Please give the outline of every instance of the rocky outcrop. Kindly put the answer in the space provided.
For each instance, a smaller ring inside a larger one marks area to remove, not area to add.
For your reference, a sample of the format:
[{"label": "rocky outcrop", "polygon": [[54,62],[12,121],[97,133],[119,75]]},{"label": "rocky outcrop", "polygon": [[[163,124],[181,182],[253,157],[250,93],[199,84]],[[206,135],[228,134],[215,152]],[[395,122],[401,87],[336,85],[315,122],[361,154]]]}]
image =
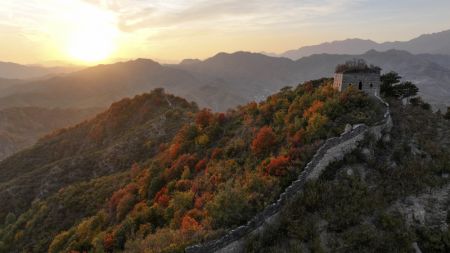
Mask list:
[{"label": "rocky outcrop", "polygon": [[410,196],[397,202],[392,206],[391,211],[399,212],[404,218],[405,216],[406,224],[410,227],[420,227],[435,228],[444,231],[448,229],[447,220],[448,213],[450,210],[449,202],[450,192],[450,184],[437,189],[429,190],[431,191],[417,196],[415,195]]},{"label": "rocky outcrop", "polygon": [[238,253],[243,252],[245,244],[246,238],[263,233],[269,227],[278,224],[280,217],[280,212],[283,206],[301,192],[306,182],[310,180],[316,180],[328,165],[343,158],[347,154],[358,148],[358,143],[364,139],[369,134],[373,135],[375,139],[379,140],[383,137],[383,133],[388,132],[392,127],[392,121],[388,104],[382,100],[386,107],[386,111],[382,120],[371,127],[361,124],[353,126],[350,131],[346,130],[341,136],[328,139],[316,152],[312,159],[306,166],[297,179],[280,195],[278,200],[267,207],[244,225],[230,231],[225,235],[219,239],[201,244],[188,247],[185,250],[186,253],[201,253],[212,252],[223,253],[227,252]]}]

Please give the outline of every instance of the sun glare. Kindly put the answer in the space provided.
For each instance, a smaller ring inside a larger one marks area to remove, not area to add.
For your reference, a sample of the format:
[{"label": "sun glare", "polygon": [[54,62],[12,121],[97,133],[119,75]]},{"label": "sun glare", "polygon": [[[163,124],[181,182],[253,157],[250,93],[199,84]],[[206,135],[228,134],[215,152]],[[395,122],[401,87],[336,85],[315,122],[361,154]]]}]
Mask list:
[{"label": "sun glare", "polygon": [[78,20],[68,33],[67,39],[67,54],[74,60],[85,63],[91,63],[100,62],[108,58],[116,49],[117,32],[118,32],[113,19],[108,12],[88,6],[83,6],[78,10],[74,10],[74,15],[80,14]]}]

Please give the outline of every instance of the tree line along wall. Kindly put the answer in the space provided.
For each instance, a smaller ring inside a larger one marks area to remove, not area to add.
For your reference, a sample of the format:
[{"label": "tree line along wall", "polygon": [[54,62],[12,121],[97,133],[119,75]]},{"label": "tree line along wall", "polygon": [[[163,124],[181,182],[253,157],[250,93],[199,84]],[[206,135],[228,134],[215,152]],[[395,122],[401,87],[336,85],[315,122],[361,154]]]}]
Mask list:
[{"label": "tree line along wall", "polygon": [[389,108],[389,104],[378,97],[386,107],[386,110],[382,120],[370,127],[364,124],[354,125],[351,130],[345,131],[341,136],[328,139],[325,142],[316,152],[312,159],[306,166],[297,179],[281,193],[277,201],[268,206],[245,224],[230,231],[225,235],[215,240],[185,248],[185,253],[208,253],[212,252],[221,253],[240,253],[244,251],[245,241],[249,236],[254,236],[263,233],[269,227],[278,223],[280,219],[280,211],[285,204],[294,198],[296,194],[302,190],[306,182],[310,180],[316,180],[326,168],[331,163],[342,159],[348,154],[357,148],[359,143],[369,134],[373,135],[376,140],[380,140],[384,132],[389,132],[393,125]]}]

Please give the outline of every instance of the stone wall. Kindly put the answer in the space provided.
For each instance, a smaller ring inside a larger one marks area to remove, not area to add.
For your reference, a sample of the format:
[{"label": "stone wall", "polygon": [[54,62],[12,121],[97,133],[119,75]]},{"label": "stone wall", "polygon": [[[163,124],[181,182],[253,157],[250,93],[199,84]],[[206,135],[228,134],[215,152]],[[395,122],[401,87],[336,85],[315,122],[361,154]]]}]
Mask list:
[{"label": "stone wall", "polygon": [[338,137],[327,139],[323,145],[318,149],[312,159],[306,166],[297,179],[281,193],[278,200],[265,208],[262,212],[259,213],[244,225],[230,231],[225,235],[219,239],[201,244],[188,247],[185,250],[186,253],[207,253],[211,252],[224,253],[239,253],[244,251],[245,242],[248,237],[263,233],[270,226],[275,225],[279,222],[281,208],[289,201],[293,199],[303,188],[306,182],[310,180],[316,180],[327,166],[331,163],[339,160],[357,148],[359,142],[363,140],[367,134],[372,134],[377,140],[381,138],[384,132],[388,131],[393,127],[388,104],[380,99],[386,105],[386,111],[382,120],[373,126],[369,127],[363,124],[356,125]]},{"label": "stone wall", "polygon": [[344,90],[351,86],[352,86],[358,89],[361,82],[361,89],[368,94],[374,96],[379,96],[381,83],[380,78],[380,74],[376,73],[336,73],[334,79],[333,86],[340,91]]}]

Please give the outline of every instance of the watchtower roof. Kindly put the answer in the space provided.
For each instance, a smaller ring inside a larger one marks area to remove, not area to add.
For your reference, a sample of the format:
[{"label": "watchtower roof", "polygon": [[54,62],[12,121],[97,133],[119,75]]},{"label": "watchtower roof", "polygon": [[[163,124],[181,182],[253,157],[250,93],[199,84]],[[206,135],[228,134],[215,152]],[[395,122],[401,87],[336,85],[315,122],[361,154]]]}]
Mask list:
[{"label": "watchtower roof", "polygon": [[371,73],[380,74],[381,70],[379,67],[371,65],[369,66],[364,60],[360,59],[353,59],[355,60],[347,61],[346,63],[338,65],[335,70],[335,73],[364,73]]}]

